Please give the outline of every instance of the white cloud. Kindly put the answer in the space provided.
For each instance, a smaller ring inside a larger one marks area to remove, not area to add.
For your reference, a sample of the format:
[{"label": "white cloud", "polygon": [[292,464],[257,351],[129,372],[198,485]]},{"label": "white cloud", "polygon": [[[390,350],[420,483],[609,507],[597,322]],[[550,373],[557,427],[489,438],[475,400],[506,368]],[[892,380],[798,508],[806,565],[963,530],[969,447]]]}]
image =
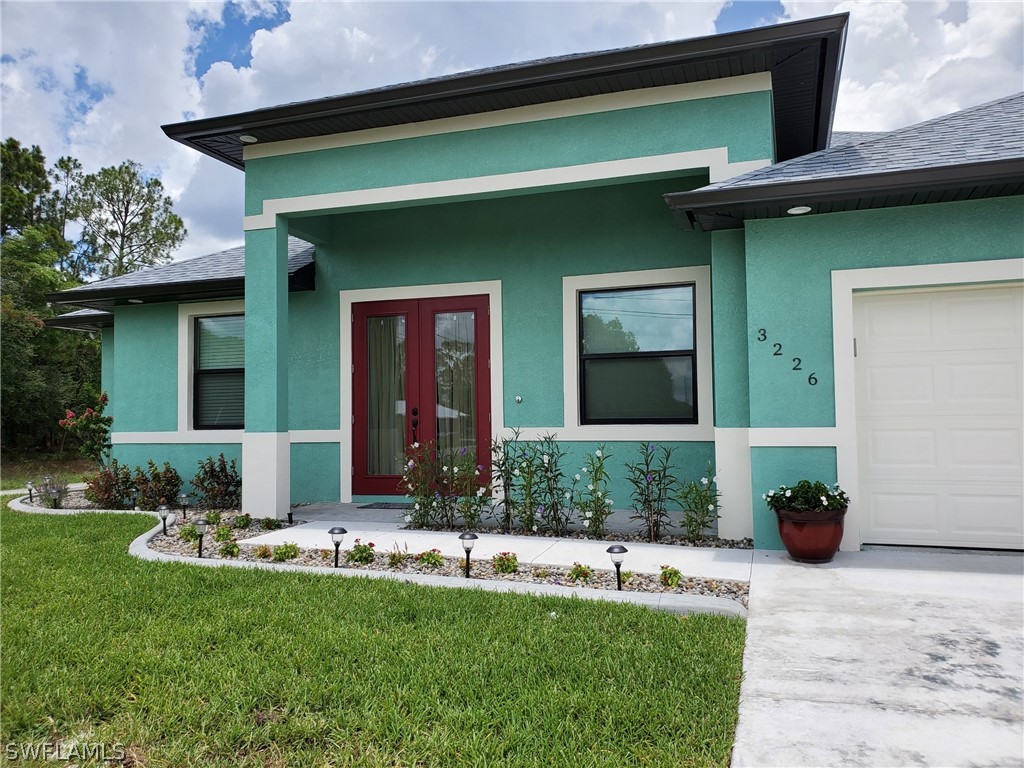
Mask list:
[{"label": "white cloud", "polygon": [[857,2],[819,2],[815,0],[783,0],[787,21],[846,11],[851,13],[835,122],[837,130],[891,130],[997,98],[1024,89],[1022,78],[1022,51],[1020,42],[1024,37],[1024,4],[994,0],[963,3],[880,0],[861,0]]}]

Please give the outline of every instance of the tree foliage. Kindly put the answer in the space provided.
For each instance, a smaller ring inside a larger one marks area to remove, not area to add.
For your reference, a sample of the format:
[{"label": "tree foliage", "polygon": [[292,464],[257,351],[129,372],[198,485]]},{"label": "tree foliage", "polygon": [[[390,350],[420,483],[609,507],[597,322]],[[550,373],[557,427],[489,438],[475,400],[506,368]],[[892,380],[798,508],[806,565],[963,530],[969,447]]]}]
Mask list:
[{"label": "tree foliage", "polygon": [[58,424],[68,410],[77,411],[95,403],[100,394],[100,344],[87,334],[46,328],[43,321],[55,315],[46,295],[80,284],[93,274],[114,275],[170,260],[171,253],[183,240],[185,231],[158,179],[145,177],[139,165],[129,161],[86,176],[81,163],[73,157],[61,157],[48,169],[39,146],[24,147],[17,139],[7,138],[0,147],[0,388],[0,437],[4,450],[45,450],[61,447],[64,435]]},{"label": "tree foliage", "polygon": [[141,268],[169,262],[173,251],[183,242],[186,232],[183,222],[173,211],[171,198],[165,195],[161,181],[154,177],[145,177],[138,163],[127,161],[116,167],[108,167],[84,178],[81,190],[82,219],[85,235],[91,246],[94,261],[103,277],[119,276]]}]

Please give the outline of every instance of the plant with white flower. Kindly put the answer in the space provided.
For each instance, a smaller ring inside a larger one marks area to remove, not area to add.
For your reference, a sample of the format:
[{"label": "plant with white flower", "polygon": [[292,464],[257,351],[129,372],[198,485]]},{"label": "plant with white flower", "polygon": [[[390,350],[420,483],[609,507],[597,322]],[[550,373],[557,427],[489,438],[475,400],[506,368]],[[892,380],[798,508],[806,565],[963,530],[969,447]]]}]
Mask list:
[{"label": "plant with white flower", "polygon": [[435,495],[442,486],[441,466],[435,444],[421,444],[417,442],[407,448],[405,452],[403,468],[403,484],[413,505],[406,523],[414,528],[434,527],[438,522],[436,515],[438,511]]},{"label": "plant with white flower", "polygon": [[567,478],[563,466],[566,452],[553,433],[542,437],[538,447],[541,459],[537,467],[538,497],[543,505],[543,512],[538,515],[544,528],[559,536],[564,535],[572,518],[576,484],[576,480],[571,476]]},{"label": "plant with white flower", "polygon": [[717,487],[717,480],[713,467],[709,462],[707,474],[698,481],[682,482],[678,487],[677,496],[683,515],[680,525],[687,539],[694,542],[699,541],[709,527],[720,517],[719,508],[720,492]]},{"label": "plant with white flower", "polygon": [[587,454],[582,472],[587,476],[587,484],[585,492],[580,494],[578,505],[581,512],[591,523],[587,526],[588,533],[598,538],[605,534],[606,522],[611,510],[606,498],[610,477],[605,464],[612,457],[607,452],[606,448],[603,444],[591,454]]},{"label": "plant with white flower", "polygon": [[848,508],[850,498],[837,483],[830,486],[821,481],[801,480],[791,487],[781,485],[778,490],[769,490],[762,496],[769,508],[776,511],[784,509],[798,511],[839,510]]}]

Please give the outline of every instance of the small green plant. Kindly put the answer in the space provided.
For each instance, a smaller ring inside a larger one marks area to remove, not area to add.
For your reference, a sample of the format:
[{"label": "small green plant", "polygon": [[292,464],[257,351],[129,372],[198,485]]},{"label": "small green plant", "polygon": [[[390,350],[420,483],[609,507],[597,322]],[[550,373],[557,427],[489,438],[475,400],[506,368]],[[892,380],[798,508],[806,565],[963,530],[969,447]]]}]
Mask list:
[{"label": "small green plant", "polygon": [[260,521],[260,525],[263,530],[272,531],[281,529],[284,525],[283,522],[275,518],[262,518]]},{"label": "small green plant", "polygon": [[678,585],[682,578],[682,573],[676,568],[666,565],[662,565],[659,579],[662,585],[670,589],[674,589]]},{"label": "small green plant", "polygon": [[518,571],[519,565],[517,557],[514,552],[501,552],[493,556],[492,562],[495,572],[503,574],[512,574]]},{"label": "small green plant", "polygon": [[237,541],[231,539],[222,544],[219,550],[220,555],[226,557],[238,557],[240,551],[240,547]]},{"label": "small green plant", "polygon": [[686,538],[691,541],[699,540],[704,530],[720,517],[719,510],[720,493],[717,488],[717,479],[713,466],[709,463],[707,474],[698,481],[692,481],[681,484],[678,495],[678,499],[683,511],[683,517],[680,524]]},{"label": "small green plant", "polygon": [[444,560],[439,550],[435,548],[430,550],[418,553],[414,558],[417,564],[429,567],[440,567],[444,565]]},{"label": "small green plant", "polygon": [[592,454],[588,453],[581,471],[583,475],[577,474],[574,478],[587,484],[579,495],[578,506],[582,522],[588,534],[596,538],[602,538],[606,532],[606,522],[612,511],[613,501],[608,495],[609,474],[605,467],[605,462],[610,456],[602,443]]},{"label": "small green plant", "polygon": [[182,480],[179,474],[168,462],[164,462],[162,467],[158,467],[154,461],[149,460],[145,470],[137,466],[133,480],[134,486],[140,492],[135,504],[142,510],[152,511],[162,504],[173,505],[181,489]]},{"label": "small green plant", "polygon": [[242,514],[237,516],[234,520],[234,527],[237,529],[244,529],[248,527],[251,523],[251,519],[250,515],[246,514]]},{"label": "small green plant", "polygon": [[399,568],[409,559],[410,555],[407,544],[404,550],[400,549],[396,541],[391,550],[390,549],[387,555],[387,562],[389,567],[394,568]]},{"label": "small green plant", "polygon": [[770,490],[762,496],[769,508],[775,511],[786,509],[802,511],[845,509],[849,504],[849,497],[840,487],[837,483],[831,487],[820,481],[801,480],[794,487],[780,486],[778,490]]},{"label": "small green plant", "polygon": [[273,553],[272,557],[275,562],[284,562],[296,558],[299,554],[299,549],[298,545],[292,542],[286,542],[273,548]]},{"label": "small green plant", "polygon": [[623,584],[627,583],[632,579],[634,575],[632,571],[621,571],[621,580]]},{"label": "small green plant", "polygon": [[227,542],[232,540],[234,535],[232,527],[228,525],[219,525],[214,532],[214,540],[217,542]]},{"label": "small green plant", "polygon": [[534,572],[534,576],[544,579],[548,577],[550,573],[549,569],[545,567],[539,567]]},{"label": "small green plant", "polygon": [[112,459],[107,467],[103,468],[93,477],[87,481],[87,487],[85,491],[85,497],[103,509],[129,509],[132,505],[131,497],[133,486],[131,469],[127,465],[119,464],[116,459]]},{"label": "small green plant", "polygon": [[206,513],[205,518],[210,526],[219,526],[221,522],[222,517],[221,512],[217,511],[210,511]]},{"label": "small green plant", "polygon": [[570,580],[574,582],[583,581],[587,581],[593,576],[593,571],[591,567],[575,561],[567,575]]},{"label": "small green plant", "polygon": [[634,512],[630,519],[641,521],[643,534],[649,541],[654,542],[660,538],[663,529],[669,527],[670,523],[666,505],[671,498],[676,479],[671,472],[671,459],[673,448],[664,445],[659,449],[653,444],[639,444],[640,460],[634,464],[627,464],[627,479],[633,487],[632,497]]},{"label": "small green plant", "polygon": [[365,565],[373,563],[376,555],[375,550],[375,546],[373,542],[363,543],[357,537],[351,549],[346,552],[345,559],[347,562]]},{"label": "small green plant", "polygon": [[261,544],[255,548],[254,553],[255,557],[262,559],[270,559],[273,553],[271,547],[265,544]]},{"label": "small green plant", "polygon": [[178,528],[178,534],[180,539],[190,543],[198,541],[199,537],[199,533],[193,524],[189,523]]},{"label": "small green plant", "polygon": [[212,456],[198,462],[199,469],[192,481],[192,486],[203,495],[203,503],[207,509],[238,509],[241,504],[241,496],[242,480],[237,470],[237,464],[235,458],[228,462],[222,452],[215,460]]}]

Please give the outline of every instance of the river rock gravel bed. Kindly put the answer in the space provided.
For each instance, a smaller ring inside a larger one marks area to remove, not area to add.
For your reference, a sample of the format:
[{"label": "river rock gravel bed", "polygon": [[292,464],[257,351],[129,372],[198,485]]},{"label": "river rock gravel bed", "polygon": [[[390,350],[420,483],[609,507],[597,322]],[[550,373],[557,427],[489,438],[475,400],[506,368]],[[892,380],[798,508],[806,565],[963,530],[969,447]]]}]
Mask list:
[{"label": "river rock gravel bed", "polygon": [[[517,572],[510,574],[498,573],[490,560],[471,560],[470,576],[475,579],[500,580],[613,590],[617,588],[614,570],[592,569],[588,578],[573,580],[570,576],[571,568],[521,563]],[[683,575],[674,588],[662,584],[658,575],[634,573],[623,570],[623,589],[634,592],[692,594],[731,599],[746,607],[749,588],[747,582],[719,579],[710,579]],[[442,565],[433,566],[418,562],[416,558],[417,552],[403,550],[397,553],[402,562],[390,567],[388,551],[376,551],[373,563],[365,565],[345,562],[346,550],[341,550],[341,567],[354,571],[373,570],[409,574],[422,574],[455,577],[464,577],[464,560],[460,558],[442,557]],[[234,528],[237,513],[223,512],[220,524],[231,526],[234,537],[239,544],[239,555],[232,557],[220,553],[223,542],[214,541],[215,526],[211,526],[203,540],[203,558],[220,559],[271,562],[276,547],[259,547],[245,544],[245,540],[266,532],[259,521],[253,520],[246,527]],[[189,520],[168,527],[168,534],[159,533],[148,543],[151,549],[164,553],[187,557],[197,557],[198,544],[179,537],[180,528],[193,520],[191,514]],[[298,549],[298,556],[283,561],[294,565],[320,567],[333,565],[334,549]]]}]

